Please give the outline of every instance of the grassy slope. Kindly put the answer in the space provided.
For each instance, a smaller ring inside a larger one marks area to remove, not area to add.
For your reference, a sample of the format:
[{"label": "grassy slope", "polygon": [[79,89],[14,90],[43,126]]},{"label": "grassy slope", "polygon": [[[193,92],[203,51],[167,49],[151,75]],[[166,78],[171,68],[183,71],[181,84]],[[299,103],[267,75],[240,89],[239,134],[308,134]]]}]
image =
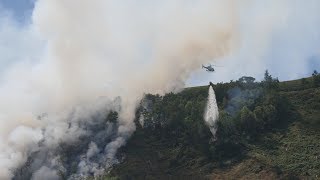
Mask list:
[{"label": "grassy slope", "polygon": [[298,91],[283,92],[288,98],[297,112],[288,126],[284,128],[275,129],[274,131],[266,134],[261,137],[258,142],[250,145],[248,156],[246,160],[225,170],[214,170],[212,177],[226,179],[232,178],[253,179],[259,178],[266,179],[291,178],[295,177],[301,179],[309,178],[316,179],[320,177],[320,123],[320,88],[310,89]]},{"label": "grassy slope", "polygon": [[[304,90],[298,86],[302,83],[299,79],[295,81],[283,82],[280,87],[293,105],[292,111],[295,112],[289,124],[278,128],[260,137],[258,141],[251,143],[248,147],[246,156],[242,160],[224,162],[222,165],[217,162],[208,162],[204,155],[191,147],[179,146],[179,137],[167,137],[157,136],[162,132],[153,132],[156,134],[151,136],[146,136],[143,131],[137,130],[126,146],[121,150],[126,156],[126,160],[112,170],[111,175],[120,177],[122,179],[181,179],[185,177],[201,179],[267,179],[291,178],[293,177],[300,178],[309,178],[316,179],[320,177],[320,92],[320,88],[311,88]],[[188,90],[197,90],[197,88],[192,88]]]}]

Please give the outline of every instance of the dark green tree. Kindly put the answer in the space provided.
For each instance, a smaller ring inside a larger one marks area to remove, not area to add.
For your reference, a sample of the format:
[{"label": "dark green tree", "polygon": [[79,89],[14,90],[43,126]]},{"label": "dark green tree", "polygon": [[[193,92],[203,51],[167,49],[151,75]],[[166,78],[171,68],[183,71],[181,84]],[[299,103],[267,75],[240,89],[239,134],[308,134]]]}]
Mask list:
[{"label": "dark green tree", "polygon": [[237,80],[241,83],[250,83],[248,84],[254,83],[255,79],[255,78],[248,76],[244,76],[238,79],[240,80]]},{"label": "dark green tree", "polygon": [[256,130],[256,124],[254,115],[245,105],[240,112],[240,121],[242,130],[248,133],[254,133]]},{"label": "dark green tree", "polygon": [[316,87],[320,86],[320,75],[315,69],[313,73],[312,72],[313,83],[314,87]]},{"label": "dark green tree", "polygon": [[278,78],[274,78],[269,74],[268,70],[266,70],[264,76],[264,80],[262,82],[264,87],[267,91],[274,90],[278,90],[279,88],[279,82]]},{"label": "dark green tree", "polygon": [[313,71],[312,76],[317,76],[319,74],[315,69],[314,72]]},{"label": "dark green tree", "polygon": [[114,123],[117,122],[118,118],[118,112],[114,111],[110,111],[110,112],[107,117],[107,121]]},{"label": "dark green tree", "polygon": [[264,82],[272,82],[272,80],[273,80],[271,75],[269,74],[268,70],[266,70],[264,76]]}]

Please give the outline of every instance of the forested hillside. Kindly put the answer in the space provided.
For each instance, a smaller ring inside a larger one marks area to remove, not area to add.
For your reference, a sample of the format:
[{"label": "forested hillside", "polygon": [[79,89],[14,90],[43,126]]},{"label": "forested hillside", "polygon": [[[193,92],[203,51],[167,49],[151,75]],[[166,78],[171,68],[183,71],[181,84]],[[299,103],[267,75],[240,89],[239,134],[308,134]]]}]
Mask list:
[{"label": "forested hillside", "polygon": [[148,94],[142,101],[136,117],[137,130],[125,146],[119,151],[118,158],[123,160],[101,179],[177,179],[187,178],[210,179],[289,179],[293,178],[302,179],[308,178],[315,179],[320,178],[320,86],[319,75],[315,72],[312,77],[294,81],[280,82],[266,72],[263,82],[257,82],[251,77],[243,77],[238,80],[227,83],[219,83],[214,86],[220,113],[217,125],[218,130],[215,139],[203,120],[203,116],[207,100],[208,86],[188,88],[177,94],[170,93],[163,96]]}]

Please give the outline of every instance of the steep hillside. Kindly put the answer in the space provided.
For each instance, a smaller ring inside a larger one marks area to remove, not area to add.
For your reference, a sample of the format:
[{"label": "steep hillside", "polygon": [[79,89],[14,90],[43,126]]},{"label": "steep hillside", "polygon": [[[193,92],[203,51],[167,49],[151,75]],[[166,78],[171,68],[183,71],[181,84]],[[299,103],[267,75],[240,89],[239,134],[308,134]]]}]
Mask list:
[{"label": "steep hillside", "polygon": [[[178,94],[168,94],[163,97],[156,95],[147,95],[137,113],[137,130],[128,142],[126,146],[121,149],[117,156],[123,161],[114,167],[103,179],[108,179],[112,177],[116,179],[181,179],[185,178],[204,179],[289,179],[293,178],[302,179],[308,178],[315,179],[320,177],[320,87],[311,85],[313,79],[308,79],[307,83],[300,80],[279,83],[271,78],[270,82],[255,83],[238,81],[214,86],[220,111],[220,119],[218,125],[217,140],[212,139],[212,135],[203,120],[203,113],[205,108],[208,86],[189,88]],[[143,114],[144,126],[142,127],[139,122],[139,114]]]},{"label": "steep hillside", "polygon": [[294,177],[300,179],[318,179],[320,175],[320,123],[320,88],[311,88],[306,90],[282,92],[289,100],[293,107],[292,108],[294,114],[286,126],[275,129],[271,132],[263,133],[256,142],[248,144],[248,154],[244,161],[233,165],[226,169],[215,169],[211,177],[226,179],[233,178],[254,179],[261,178],[265,179],[292,178]]}]

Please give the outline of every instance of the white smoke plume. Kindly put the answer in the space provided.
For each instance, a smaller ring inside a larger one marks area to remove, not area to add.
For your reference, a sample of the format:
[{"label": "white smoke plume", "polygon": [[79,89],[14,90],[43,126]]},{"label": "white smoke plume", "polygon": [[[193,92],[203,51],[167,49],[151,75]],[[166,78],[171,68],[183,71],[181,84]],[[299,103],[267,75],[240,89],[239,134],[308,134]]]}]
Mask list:
[{"label": "white smoke plume", "polygon": [[34,173],[33,178],[32,176],[32,180],[41,180],[45,179],[52,180],[59,180],[60,178],[58,174],[55,170],[53,170],[45,166],[42,167]]},{"label": "white smoke plume", "polygon": [[[26,29],[40,42],[35,45],[36,52],[28,60],[24,54],[17,62],[13,63],[3,72],[0,87],[0,179],[24,179],[28,178],[39,179],[46,177],[52,179],[57,179],[57,175],[65,173],[70,168],[61,166],[60,153],[65,146],[81,142],[81,138],[91,136],[95,140],[84,147],[70,148],[76,151],[82,152],[80,148],[86,149],[77,166],[77,174],[70,177],[75,179],[83,175],[98,175],[117,161],[115,157],[118,148],[124,145],[126,141],[135,130],[134,117],[136,106],[144,93],[162,93],[179,90],[184,86],[184,82],[199,65],[215,58],[223,56],[233,48],[237,39],[237,7],[233,0],[203,0],[199,1],[171,0],[156,1],[104,0],[38,0],[35,5],[32,22]],[[119,112],[119,122],[115,124],[108,124],[98,132],[90,131],[88,127],[95,127],[97,123],[104,123],[101,119],[105,118],[104,112],[114,110]],[[107,143],[103,148],[97,141],[104,138]],[[30,171],[28,175],[24,176],[17,175],[20,171],[24,173]],[[7,26],[3,25],[1,31]]]}]

